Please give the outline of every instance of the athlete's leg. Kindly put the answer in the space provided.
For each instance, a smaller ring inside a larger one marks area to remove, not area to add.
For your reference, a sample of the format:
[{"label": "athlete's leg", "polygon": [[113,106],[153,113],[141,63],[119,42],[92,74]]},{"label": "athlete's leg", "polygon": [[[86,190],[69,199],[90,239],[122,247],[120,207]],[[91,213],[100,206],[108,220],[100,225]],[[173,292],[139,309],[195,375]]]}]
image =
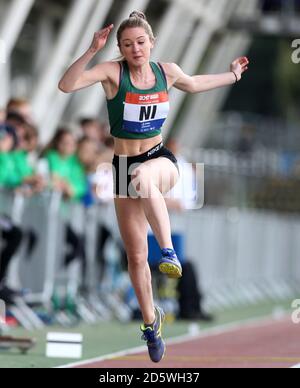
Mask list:
[{"label": "athlete's leg", "polygon": [[171,190],[178,181],[179,175],[177,168],[170,160],[164,157],[150,160],[144,163],[133,171],[133,183],[137,188],[141,196],[141,201],[146,217],[161,248],[173,248],[171,237],[171,229],[169,215],[163,194],[165,194]]},{"label": "athlete's leg", "polygon": [[149,325],[154,322],[155,318],[150,269],[148,263],[148,245],[147,241],[148,223],[144,213],[144,210],[140,199],[122,198],[115,198],[115,207],[120,231],[126,250],[128,261],[128,268],[131,280],[137,296],[141,310],[144,322]]}]

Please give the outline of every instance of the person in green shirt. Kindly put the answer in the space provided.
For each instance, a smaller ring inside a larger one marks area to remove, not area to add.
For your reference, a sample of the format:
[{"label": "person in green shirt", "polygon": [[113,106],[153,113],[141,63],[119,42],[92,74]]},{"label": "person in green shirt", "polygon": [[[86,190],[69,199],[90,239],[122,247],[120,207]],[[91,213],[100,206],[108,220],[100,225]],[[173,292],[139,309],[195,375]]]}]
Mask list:
[{"label": "person in green shirt", "polygon": [[22,191],[26,195],[31,195],[35,193],[40,192],[44,189],[45,185],[42,178],[38,175],[36,173],[33,167],[29,162],[29,154],[37,145],[37,139],[34,144],[31,140],[32,129],[37,134],[36,130],[35,130],[29,126],[26,129],[25,139],[22,147],[15,149],[18,144],[17,139],[15,135],[14,128],[6,124],[0,126],[0,187],[8,189],[17,189]]},{"label": "person in green shirt", "polygon": [[26,124],[23,142],[23,146],[18,149],[14,152],[15,167],[22,180],[22,189],[24,193],[30,195],[41,192],[45,189],[46,185],[46,181],[42,175],[37,172],[37,154],[36,154],[38,147],[38,132],[36,128],[30,124]]},{"label": "person in green shirt", "polygon": [[22,181],[20,176],[15,168],[15,162],[12,151],[17,144],[16,135],[13,128],[5,124],[0,126],[0,187],[5,188],[14,188],[20,185]]},{"label": "person in green shirt", "polygon": [[48,162],[50,172],[52,176],[52,182],[54,189],[61,191],[63,195],[66,199],[81,200],[88,190],[87,179],[84,169],[76,154],[76,142],[74,136],[66,129],[63,128],[58,130],[54,138],[48,147],[45,153],[45,157]]},{"label": "person in green shirt", "polygon": [[[61,128],[57,132],[47,148],[43,153],[44,157],[48,162],[52,183],[53,189],[61,192],[64,198],[68,200],[81,201],[88,191],[88,182],[83,165],[80,162],[76,154],[77,145],[73,134],[65,128]],[[65,241],[68,247],[67,252],[64,258],[64,263],[67,267],[71,262],[77,258],[81,261],[82,269],[82,280],[84,283],[86,268],[86,256],[83,236],[74,230],[70,222],[66,222],[66,230]]]}]

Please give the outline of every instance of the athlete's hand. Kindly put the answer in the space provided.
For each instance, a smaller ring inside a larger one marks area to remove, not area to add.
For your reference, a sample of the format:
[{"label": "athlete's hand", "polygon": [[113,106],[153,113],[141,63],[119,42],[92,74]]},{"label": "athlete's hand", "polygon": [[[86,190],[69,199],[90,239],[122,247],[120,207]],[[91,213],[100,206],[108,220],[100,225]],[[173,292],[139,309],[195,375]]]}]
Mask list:
[{"label": "athlete's hand", "polygon": [[114,26],[112,23],[111,25],[95,33],[94,36],[92,43],[89,50],[94,53],[96,53],[105,47],[108,37],[114,27]]},{"label": "athlete's hand", "polygon": [[241,78],[243,73],[248,70],[249,61],[247,57],[239,57],[231,63],[230,70],[235,73],[239,81]]}]

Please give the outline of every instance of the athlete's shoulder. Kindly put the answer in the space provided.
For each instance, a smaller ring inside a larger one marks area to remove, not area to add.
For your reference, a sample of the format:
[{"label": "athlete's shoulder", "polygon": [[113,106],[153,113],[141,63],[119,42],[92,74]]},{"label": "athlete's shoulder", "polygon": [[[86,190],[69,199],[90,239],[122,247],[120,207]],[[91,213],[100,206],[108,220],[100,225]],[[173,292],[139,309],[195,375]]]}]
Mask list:
[{"label": "athlete's shoulder", "polygon": [[100,63],[94,66],[93,70],[98,78],[101,82],[112,81],[116,83],[119,78],[120,70],[120,66],[119,62],[115,61],[108,61],[106,62]]},{"label": "athlete's shoulder", "polygon": [[161,63],[161,65],[163,68],[167,78],[168,82],[169,88],[173,86],[177,81],[178,79],[182,78],[182,77],[184,74],[181,68],[175,63]]},{"label": "athlete's shoulder", "polygon": [[165,69],[169,70],[173,70],[177,68],[179,66],[175,63],[171,63],[161,62],[160,63]]},{"label": "athlete's shoulder", "polygon": [[175,63],[161,63],[162,66],[165,71],[165,73],[169,76],[175,76],[175,77],[182,73],[182,69]]},{"label": "athlete's shoulder", "polygon": [[96,67],[93,68],[108,72],[115,71],[120,69],[120,65],[119,62],[115,61],[109,61],[101,63],[100,63],[94,66]]}]

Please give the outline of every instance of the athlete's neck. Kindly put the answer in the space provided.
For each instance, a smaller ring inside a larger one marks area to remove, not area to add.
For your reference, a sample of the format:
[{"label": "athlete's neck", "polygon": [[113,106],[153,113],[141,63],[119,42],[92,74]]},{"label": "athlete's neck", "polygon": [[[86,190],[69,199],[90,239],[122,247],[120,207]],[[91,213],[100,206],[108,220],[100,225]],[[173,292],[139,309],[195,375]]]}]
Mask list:
[{"label": "athlete's neck", "polygon": [[134,66],[128,64],[129,69],[132,80],[137,83],[145,83],[145,84],[153,82],[154,76],[150,63],[148,62],[143,65],[138,67],[134,67]]}]

